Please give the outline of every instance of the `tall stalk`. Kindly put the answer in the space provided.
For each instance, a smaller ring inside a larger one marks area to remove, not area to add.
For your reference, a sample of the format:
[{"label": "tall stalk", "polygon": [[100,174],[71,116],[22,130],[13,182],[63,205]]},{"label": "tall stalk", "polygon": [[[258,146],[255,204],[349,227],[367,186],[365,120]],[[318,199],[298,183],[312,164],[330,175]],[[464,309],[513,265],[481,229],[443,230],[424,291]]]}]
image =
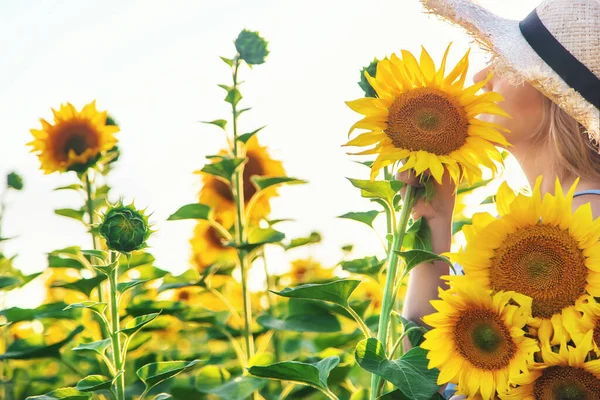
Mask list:
[{"label": "tall stalk", "polygon": [[[116,385],[116,400],[125,400],[125,376],[123,354],[121,347],[120,332],[119,308],[117,291],[118,275],[118,264],[113,266],[112,270],[109,275],[110,293],[110,318],[111,324],[110,331],[110,335],[112,346],[113,363],[117,373],[120,374],[117,378]],[[110,251],[109,265],[115,262],[115,252]]]},{"label": "tall stalk", "polygon": [[[98,242],[96,234],[93,228],[95,222],[94,219],[94,192],[92,184],[90,177],[90,169],[85,174],[84,180],[86,191],[86,209],[87,209],[90,232],[92,239],[93,250],[98,250]],[[102,284],[100,282],[97,287],[98,299],[99,302],[103,302]]]},{"label": "tall stalk", "polygon": [[[404,239],[411,211],[415,198],[415,188],[407,184],[399,220],[394,232],[392,244],[388,250],[386,279],[378,328],[378,335],[377,339],[382,343],[383,347],[387,351],[388,334],[390,317],[394,306],[395,298],[394,289],[398,274],[398,256],[396,252],[400,250]],[[376,375],[372,375],[370,399],[372,400],[376,399],[379,388],[380,378]]]},{"label": "tall stalk", "polygon": [[[244,336],[246,351],[246,356],[248,360],[254,355],[254,345],[253,336],[251,331],[252,311],[250,293],[247,286],[248,280],[248,254],[246,250],[239,247],[237,251],[241,270],[241,278],[243,302]],[[245,205],[243,181],[243,177],[244,165],[242,164],[235,172],[233,178],[232,192],[236,206],[237,217],[235,223],[235,234],[236,244],[239,246],[245,242],[246,233],[245,228]],[[235,102],[232,102],[233,126],[233,157],[244,156],[243,151],[238,144],[237,120],[238,116],[238,111]],[[233,73],[233,90],[237,90],[238,84],[238,71],[240,64],[240,59],[236,56],[234,60]]]}]

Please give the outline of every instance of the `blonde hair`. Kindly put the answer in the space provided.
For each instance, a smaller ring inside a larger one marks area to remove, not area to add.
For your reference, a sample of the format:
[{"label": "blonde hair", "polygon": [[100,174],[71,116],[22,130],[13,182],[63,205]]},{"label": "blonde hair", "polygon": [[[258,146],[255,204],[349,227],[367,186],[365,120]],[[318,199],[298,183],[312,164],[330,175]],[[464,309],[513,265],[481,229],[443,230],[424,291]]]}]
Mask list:
[{"label": "blonde hair", "polygon": [[600,181],[600,157],[597,146],[590,141],[584,127],[566,112],[548,98],[544,97],[543,112],[543,121],[539,130],[535,137],[535,141],[546,147],[554,156],[554,165],[561,174],[571,174],[586,179]]}]

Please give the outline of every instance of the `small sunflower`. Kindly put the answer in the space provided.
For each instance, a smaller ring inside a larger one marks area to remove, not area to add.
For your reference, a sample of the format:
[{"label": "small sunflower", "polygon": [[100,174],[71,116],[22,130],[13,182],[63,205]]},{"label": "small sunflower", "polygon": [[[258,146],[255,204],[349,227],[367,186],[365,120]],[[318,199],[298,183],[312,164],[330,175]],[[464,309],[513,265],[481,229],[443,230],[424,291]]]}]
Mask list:
[{"label": "small sunflower", "polygon": [[[285,176],[285,171],[280,161],[271,158],[266,147],[260,146],[257,137],[253,136],[246,144],[246,156],[248,160],[244,167],[243,178],[244,201],[246,205],[258,190],[251,181],[252,176]],[[211,206],[219,220],[226,226],[233,226],[236,216],[236,208],[230,185],[213,175],[197,171],[202,176],[203,186],[199,194],[199,202]],[[277,195],[275,188],[268,188],[261,196],[253,208],[252,219],[257,220],[261,219],[268,215],[270,211],[269,200]],[[224,150],[219,154],[227,154]]]},{"label": "small sunflower", "polygon": [[567,346],[565,342],[561,343],[558,353],[553,352],[548,344],[542,346],[541,354],[544,362],[531,365],[529,373],[520,375],[514,378],[512,383],[520,386],[510,390],[508,394],[502,397],[503,400],[543,400],[548,399],[581,400],[591,400],[600,399],[600,359],[585,362],[589,353],[592,349],[591,338],[593,332],[589,332],[575,347]]},{"label": "small sunflower", "polygon": [[556,180],[555,195],[546,194],[542,200],[540,190],[541,178],[536,183],[531,197],[520,194],[516,196],[506,183],[501,186],[496,197],[499,218],[486,213],[475,214],[472,225],[463,228],[467,242],[466,249],[462,252],[449,255],[451,259],[461,265],[474,284],[497,291],[511,290],[532,298],[532,319],[529,324],[537,333],[541,340],[549,340],[553,344],[559,344],[563,338],[568,341],[569,333],[565,328],[563,312],[575,306],[577,301],[585,295],[600,296],[600,220],[593,220],[591,208],[589,203],[572,212],[572,201],[577,181],[565,195],[560,184]]},{"label": "small sunflower", "polygon": [[588,332],[592,331],[592,340],[593,348],[597,356],[600,356],[600,305],[593,296],[584,296],[578,300],[575,309],[570,308],[564,311],[564,325],[574,341],[578,342],[582,340]]},{"label": "small sunflower", "polygon": [[41,163],[41,169],[46,173],[51,173],[56,171],[63,172],[73,170],[79,172],[84,171],[98,160],[101,154],[113,148],[117,142],[114,134],[119,131],[119,127],[114,125],[107,125],[107,111],[101,112],[96,109],[95,100],[78,112],[71,103],[63,104],[58,111],[53,109],[54,117],[54,125],[40,118],[42,129],[31,129],[34,140],[27,144],[33,148],[31,152],[36,152]]},{"label": "small sunflower", "polygon": [[291,262],[291,270],[283,275],[282,277],[286,285],[293,285],[309,283],[329,279],[333,277],[333,270],[324,268],[318,261],[308,258],[306,259],[298,259]]},{"label": "small sunflower", "polygon": [[[363,279],[354,292],[352,298],[362,300],[369,300],[370,302],[369,307],[373,313],[378,313],[381,309],[383,297],[383,289],[382,285],[373,279]],[[405,296],[399,295],[398,298],[401,299]]]},{"label": "small sunflower", "polygon": [[210,266],[216,263],[223,265],[233,264],[237,261],[236,249],[225,246],[222,237],[216,229],[212,227],[210,223],[206,221],[199,221],[194,230],[194,235],[190,242],[192,249],[192,262],[201,274]]},{"label": "small sunflower", "polygon": [[523,371],[527,371],[527,363],[533,361],[533,354],[539,350],[535,339],[525,338],[523,328],[529,317],[530,308],[525,305],[520,307],[512,304],[515,292],[499,292],[494,294],[468,282],[466,279],[454,281],[452,289],[446,291],[440,290],[440,299],[431,302],[438,312],[424,317],[423,321],[434,328],[425,335],[425,340],[420,346],[428,350],[429,368],[439,368],[438,385],[450,382],[457,384],[459,393],[471,396],[479,395],[485,400],[491,399],[498,392],[504,392],[510,379]]},{"label": "small sunflower", "polygon": [[378,98],[364,98],[346,103],[351,109],[366,116],[350,128],[350,134],[355,128],[368,130],[349,141],[345,146],[375,146],[358,154],[378,154],[372,166],[371,181],[376,177],[380,169],[401,160],[406,160],[400,171],[414,169],[418,176],[428,169],[437,182],[441,182],[445,167],[455,182],[459,181],[462,173],[470,182],[481,177],[480,164],[496,171],[494,160],[502,165],[502,158],[494,143],[507,147],[508,142],[500,131],[507,131],[499,126],[476,119],[477,115],[484,113],[497,115],[508,116],[495,102],[504,100],[501,95],[490,91],[479,96],[475,95],[491,79],[491,75],[485,80],[465,89],[464,84],[468,67],[468,52],[448,75],[444,77],[446,60],[450,46],[447,47],[440,69],[436,71],[434,61],[423,47],[419,63],[409,51],[402,50],[402,58],[394,54],[378,63],[375,77],[365,74],[368,81],[377,93]]}]

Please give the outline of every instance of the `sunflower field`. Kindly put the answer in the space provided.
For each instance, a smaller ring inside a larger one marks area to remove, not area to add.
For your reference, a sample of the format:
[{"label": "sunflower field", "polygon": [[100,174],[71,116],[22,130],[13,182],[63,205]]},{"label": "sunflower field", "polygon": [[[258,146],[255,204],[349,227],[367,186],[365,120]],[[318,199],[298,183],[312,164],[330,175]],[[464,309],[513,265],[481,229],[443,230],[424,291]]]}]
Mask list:
[{"label": "sunflower field", "polygon": [[[62,175],[66,184],[54,189],[70,197],[69,206],[54,209],[66,224],[74,221],[84,228],[87,247],[73,245],[48,252],[45,269],[28,275],[15,267],[16,254],[0,254],[0,400],[189,400],[193,399],[260,400],[307,399],[353,400],[396,399],[599,399],[600,395],[600,274],[600,220],[593,220],[589,204],[572,212],[573,187],[563,188],[557,180],[553,194],[540,195],[541,176],[530,192],[514,192],[504,180],[504,164],[509,156],[509,131],[477,117],[484,113],[505,116],[499,94],[481,90],[490,78],[474,84],[466,83],[470,59],[469,52],[450,66],[451,45],[441,54],[400,50],[355,71],[363,96],[346,102],[355,124],[342,127],[339,143],[360,166],[361,175],[346,177],[356,196],[372,204],[371,211],[341,211],[339,218],[373,231],[381,245],[368,256],[356,256],[352,244],[343,245],[336,265],[328,265],[313,257],[292,258],[287,268],[274,268],[270,249],[293,255],[293,250],[321,246],[324,238],[316,231],[292,238],[281,227],[295,222],[284,216],[272,217],[272,201],[311,186],[302,176],[287,176],[285,161],[276,158],[261,135],[264,128],[249,126],[242,117],[252,112],[252,99],[243,97],[244,85],[270,58],[268,41],[256,31],[241,30],[229,55],[220,57],[229,80],[221,85],[226,115],[203,116],[202,127],[223,138],[224,147],[191,170],[200,185],[196,198],[168,211],[168,220],[157,220],[152,204],[129,202],[110,185],[112,171],[119,166],[121,155],[140,150],[123,146],[117,110],[105,111],[91,99],[87,104],[62,103],[38,112],[50,116],[31,123],[28,162],[39,165],[40,173]],[[438,190],[449,185],[455,188],[456,205],[451,226],[452,251],[438,254],[432,245],[432,226],[412,212],[416,204],[432,202]],[[151,241],[162,226],[180,224],[193,221],[187,270],[179,274],[157,266]],[[413,270],[439,269],[439,292],[432,295],[432,313],[413,321],[402,312],[411,295],[409,284]],[[13,238],[3,236],[2,220],[27,184],[16,172],[10,172],[0,195],[0,246]],[[34,292],[43,287],[37,307],[6,306],[8,299]]]}]

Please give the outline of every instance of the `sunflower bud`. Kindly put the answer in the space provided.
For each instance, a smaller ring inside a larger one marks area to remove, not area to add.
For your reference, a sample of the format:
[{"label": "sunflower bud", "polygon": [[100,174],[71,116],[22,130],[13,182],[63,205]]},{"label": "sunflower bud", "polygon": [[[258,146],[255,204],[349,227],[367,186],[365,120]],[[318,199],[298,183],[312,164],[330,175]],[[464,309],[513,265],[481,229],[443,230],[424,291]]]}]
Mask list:
[{"label": "sunflower bud", "polygon": [[379,63],[379,59],[375,58],[368,66],[362,68],[361,71],[360,80],[358,84],[364,92],[366,97],[372,97],[374,98],[378,96],[375,91],[368,81],[365,75],[365,72],[368,72],[370,76],[374,78],[376,75],[377,64]]},{"label": "sunflower bud", "polygon": [[269,54],[267,47],[267,41],[259,36],[258,32],[243,30],[235,41],[235,46],[240,58],[250,65],[254,65],[263,64],[267,55]]},{"label": "sunflower bud", "polygon": [[148,218],[142,211],[136,210],[133,204],[126,206],[120,203],[107,211],[100,226],[100,232],[106,241],[108,248],[123,253],[127,253],[147,247],[146,246],[146,241],[152,232],[149,226]]},{"label": "sunflower bud", "polygon": [[8,188],[12,188],[16,190],[22,190],[23,188],[23,181],[21,176],[14,172],[12,172],[7,175],[7,186]]}]

